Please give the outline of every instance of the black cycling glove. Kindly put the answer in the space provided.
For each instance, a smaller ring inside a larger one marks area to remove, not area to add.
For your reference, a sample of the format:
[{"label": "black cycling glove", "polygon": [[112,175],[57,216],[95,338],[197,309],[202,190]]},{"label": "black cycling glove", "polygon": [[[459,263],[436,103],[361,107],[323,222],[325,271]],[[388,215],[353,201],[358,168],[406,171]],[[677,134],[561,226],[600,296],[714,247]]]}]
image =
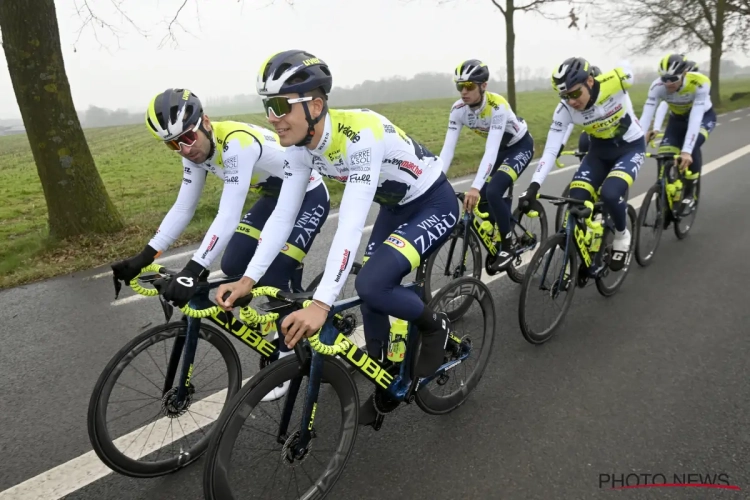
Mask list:
[{"label": "black cycling glove", "polygon": [[520,196],[519,201],[518,207],[525,213],[533,207],[537,202],[537,195],[540,188],[540,183],[532,182],[524,193]]},{"label": "black cycling glove", "polygon": [[169,283],[163,295],[166,300],[172,302],[176,307],[180,308],[187,304],[193,296],[197,288],[200,277],[204,272],[205,268],[191,259],[185,266]]},{"label": "black cycling glove", "polygon": [[130,281],[137,277],[140,273],[143,267],[147,266],[154,262],[157,251],[148,245],[138,255],[111,265],[113,272],[114,279],[124,281],[126,285],[129,285]]}]

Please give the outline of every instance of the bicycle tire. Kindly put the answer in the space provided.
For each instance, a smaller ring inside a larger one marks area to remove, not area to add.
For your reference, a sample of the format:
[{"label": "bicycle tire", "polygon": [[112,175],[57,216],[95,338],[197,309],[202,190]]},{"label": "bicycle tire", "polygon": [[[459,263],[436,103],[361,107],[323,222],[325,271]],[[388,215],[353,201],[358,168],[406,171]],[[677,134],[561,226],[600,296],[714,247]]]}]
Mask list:
[{"label": "bicycle tire", "polygon": [[[607,285],[603,280],[601,276],[595,279],[596,287],[600,294],[605,297],[611,297],[620,289],[628,274],[631,267],[634,249],[639,233],[639,229],[636,222],[637,218],[634,207],[628,203],[626,211],[626,215],[631,233],[631,239],[628,253],[625,264],[621,270],[617,272],[619,274],[619,278],[615,284],[611,286]],[[603,241],[607,241],[607,232],[611,232],[610,228],[605,227],[604,232]]]},{"label": "bicycle tire", "polygon": [[[324,271],[315,277],[307,287],[306,291],[310,292],[315,290],[321,281],[324,274]],[[362,263],[355,261],[352,265],[350,272],[351,275],[357,275],[362,267]]]},{"label": "bicycle tire", "polygon": [[[663,221],[664,213],[662,206],[660,187],[659,184],[654,184],[646,193],[644,201],[639,210],[637,220],[638,236],[635,249],[635,257],[638,264],[642,267],[648,267],[653,261],[656,251],[659,246],[664,227]],[[648,212],[652,205],[652,201],[655,193],[657,195],[655,204],[656,216],[654,230],[656,232],[655,243],[652,249],[646,255],[642,252],[640,243],[642,231]]]},{"label": "bicycle tire", "polygon": [[674,229],[675,236],[680,240],[684,239],[688,236],[689,232],[693,225],[697,216],[697,212],[699,207],[700,193],[701,177],[699,177],[696,182],[695,191],[695,203],[690,215],[688,217],[692,217],[692,221],[688,226],[686,230],[680,229],[680,222],[687,218],[687,217],[681,217],[679,221],[673,221]]},{"label": "bicycle tire", "polygon": [[[233,446],[246,417],[270,390],[288,380],[309,375],[296,356],[287,357],[266,367],[250,379],[234,397],[216,424],[216,430],[209,445],[203,477],[203,487],[206,500],[230,500],[234,499],[228,479],[229,463]],[[341,403],[341,437],[336,455],[328,464],[334,463],[333,469],[324,474],[303,497],[312,500],[319,500],[325,498],[336,483],[351,455],[358,431],[359,398],[355,381],[342,362],[336,358],[324,357],[322,375],[337,393]]]},{"label": "bicycle tire", "polygon": [[[539,216],[538,218],[541,225],[541,236],[538,240],[538,245],[541,246],[548,236],[548,223],[545,209],[540,203],[537,209]],[[519,267],[516,267],[515,260],[513,261],[506,271],[509,278],[514,282],[518,284],[522,284],[524,279],[525,273],[518,269],[525,264],[522,263]],[[519,209],[517,207],[512,216],[517,220],[521,221],[523,216],[526,215]],[[526,218],[531,219],[531,216]]]},{"label": "bicycle tire", "polygon": [[526,300],[530,290],[533,273],[528,270],[534,270],[542,264],[546,253],[551,250],[564,249],[566,238],[566,233],[557,233],[549,238],[535,253],[528,266],[522,287],[518,315],[520,328],[525,341],[535,345],[540,345],[551,339],[564,319],[571,305],[576,287],[575,279],[578,274],[578,257],[572,245],[568,250],[568,261],[570,265],[570,281],[566,297],[563,303],[560,314],[550,327],[541,333],[536,332],[528,325]]},{"label": "bicycle tire", "polygon": [[[105,367],[98,379],[90,399],[87,416],[87,423],[89,438],[95,452],[102,462],[115,472],[129,477],[140,478],[153,478],[174,472],[197,460],[207,449],[212,431],[205,436],[186,454],[187,459],[179,457],[158,462],[148,463],[139,462],[126,456],[118,450],[110,436],[106,424],[106,404],[109,400],[112,387],[124,369],[137,354],[127,359],[130,354],[142,345],[141,351],[158,342],[179,335],[185,336],[187,325],[182,321],[177,321],[151,328],[134,338],[118,351]],[[201,323],[199,333],[199,339],[205,340],[214,346],[222,356],[228,368],[228,382],[227,394],[222,411],[227,408],[227,403],[240,388],[241,382],[241,366],[239,357],[233,345],[221,331],[209,324]]]},{"label": "bicycle tire", "polygon": [[[556,207],[555,224],[555,231],[558,232],[563,229],[564,223],[564,215],[567,208],[567,204],[561,204]],[[565,187],[561,195],[563,197],[569,197],[570,187],[570,182]]]},{"label": "bicycle tire", "polygon": [[[429,256],[424,268],[424,298],[433,297],[433,293],[439,293],[445,286],[437,290],[433,290],[432,275],[432,271],[435,265],[437,257],[441,249],[455,241],[454,251],[454,255],[461,252],[463,245],[463,239],[464,235],[463,231],[454,231],[454,233],[439,247]],[[480,242],[477,236],[473,231],[468,231],[469,239],[468,250],[471,254],[473,262],[473,269],[470,275],[477,279],[481,279],[482,273],[482,255]],[[449,315],[449,319],[452,321],[457,319],[464,315],[468,309],[469,305],[463,304]],[[446,286],[450,285],[455,279],[454,278]]]},{"label": "bicycle tire", "polygon": [[443,415],[451,412],[463,404],[482,378],[488,364],[494,343],[496,324],[496,316],[494,303],[491,292],[485,283],[473,277],[463,276],[453,281],[439,291],[432,299],[428,305],[433,311],[442,312],[448,303],[463,292],[470,290],[484,313],[484,342],[479,356],[480,360],[476,367],[468,378],[461,384],[461,389],[446,397],[437,396],[430,391],[431,383],[423,387],[416,393],[415,401],[421,410],[432,415]]}]

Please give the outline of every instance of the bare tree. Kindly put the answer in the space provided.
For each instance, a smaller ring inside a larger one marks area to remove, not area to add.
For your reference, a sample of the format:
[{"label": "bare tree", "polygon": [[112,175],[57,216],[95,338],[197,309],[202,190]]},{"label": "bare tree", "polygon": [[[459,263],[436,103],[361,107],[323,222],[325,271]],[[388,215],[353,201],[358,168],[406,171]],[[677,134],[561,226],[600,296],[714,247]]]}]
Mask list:
[{"label": "bare tree", "polygon": [[[575,6],[591,3],[585,0],[491,0],[504,16],[506,32],[507,89],[508,101],[512,108],[517,112],[515,80],[515,33],[514,16],[516,12],[529,12],[538,14],[547,19],[556,20],[570,19],[572,21],[567,28],[578,27],[577,23],[578,19],[575,12]],[[545,11],[545,8],[563,2],[573,5],[569,14],[563,15],[555,15]]]},{"label": "bare tree", "polygon": [[716,104],[720,104],[720,64],[722,55],[728,50],[745,47],[748,39],[748,23],[750,17],[743,15],[743,7],[749,4],[749,0],[685,0],[678,2],[667,0],[613,0],[605,18],[598,18],[599,22],[606,26],[607,37],[617,36],[634,41],[633,52],[652,53],[657,50],[661,53],[680,50],[698,50],[708,47],[711,53],[709,75],[712,81],[711,90],[712,101]]},{"label": "bare tree", "polygon": [[[110,199],[99,174],[85,138],[72,98],[64,64],[54,0],[0,0],[0,30],[3,36],[3,46],[14,90],[42,185],[47,205],[49,230],[53,237],[63,238],[81,234],[114,232],[123,228],[123,220]],[[92,29],[98,43],[104,46],[99,37],[99,30],[107,30],[116,37],[119,45],[120,28],[108,22],[94,10],[92,0],[74,0],[74,4],[81,21],[77,42],[85,29]],[[159,45],[177,44],[177,29],[190,34],[180,23],[180,17],[190,0],[183,0],[173,16],[164,21],[166,32]],[[146,37],[151,36],[127,15],[122,5],[125,0],[109,0],[121,18],[140,35]],[[193,0],[198,20],[198,1]],[[294,0],[285,0],[290,6]],[[267,0],[269,6],[275,0]]]},{"label": "bare tree", "polygon": [[75,110],[64,65],[54,0],[1,0],[0,5],[0,27],[3,37],[3,47],[11,79],[47,203],[49,231],[52,236],[62,238],[87,233],[101,233],[119,231],[123,226],[123,221],[109,197],[97,170]]}]

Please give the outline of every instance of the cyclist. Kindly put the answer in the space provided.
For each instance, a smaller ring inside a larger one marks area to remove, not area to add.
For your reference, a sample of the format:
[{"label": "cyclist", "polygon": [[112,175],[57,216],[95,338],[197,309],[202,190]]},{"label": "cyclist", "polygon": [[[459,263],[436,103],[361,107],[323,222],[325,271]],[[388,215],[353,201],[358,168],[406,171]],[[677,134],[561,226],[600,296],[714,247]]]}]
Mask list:
[{"label": "cyclist", "polygon": [[[146,113],[145,121],[148,129],[159,140],[182,157],[183,179],[177,198],[152,239],[138,255],[112,265],[114,277],[128,283],[158,256],[175,242],[193,217],[209,173],[219,177],[224,184],[217,214],[202,242],[189,261],[165,290],[164,297],[180,307],[189,302],[200,280],[207,278],[209,266],[224,249],[221,268],[228,277],[242,274],[256,249],[259,234],[276,205],[283,177],[284,151],[275,132],[258,126],[232,121],[210,121],[198,97],[188,89],[168,89],[153,98]],[[287,239],[285,248],[273,258],[268,272],[264,275],[263,284],[288,290],[291,275],[302,260],[327,217],[330,207],[328,191],[319,174],[313,171],[305,185],[299,210],[295,214],[295,227]],[[245,200],[250,188],[262,195],[240,221]],[[280,357],[292,353],[280,341]]]},{"label": "cyclist", "polygon": [[[503,198],[506,191],[524,171],[533,157],[534,141],[524,120],[516,116],[507,101],[498,94],[486,91],[489,78],[489,70],[485,64],[475,58],[463,62],[456,67],[454,75],[457,90],[461,93],[461,98],[453,106],[450,113],[448,127],[443,147],[439,155],[443,162],[443,171],[447,173],[454,155],[461,128],[466,126],[477,134],[486,139],[485,151],[470,189],[465,195],[464,206],[465,210],[473,210],[480,197],[488,201],[491,215],[502,235],[501,250],[489,267],[494,271],[504,271],[513,261],[511,242],[511,207]],[[491,182],[485,182],[491,174]]]},{"label": "cyclist", "polygon": [[566,130],[570,123],[580,124],[590,137],[590,148],[580,165],[570,185],[570,197],[587,201],[601,186],[601,198],[610,213],[616,228],[610,266],[613,271],[620,271],[625,263],[632,236],[627,227],[627,194],[645,158],[645,144],[643,131],[634,113],[627,89],[632,86],[634,80],[631,70],[620,67],[595,77],[590,75],[590,64],[583,58],[573,57],[565,60],[552,74],[553,88],[559,93],[561,100],[554,112],[544,151],[528,189],[520,198],[519,205],[522,209],[528,209],[536,199],[540,186],[553,166]]},{"label": "cyclist", "polygon": [[[585,153],[588,151],[590,142],[588,134],[584,131],[582,131],[579,137],[578,146],[578,152]],[[571,122],[568,127],[563,138],[557,157],[559,158],[564,149],[575,126],[575,123]],[[591,66],[589,73],[594,78],[600,75],[602,70],[597,66]]]},{"label": "cyclist", "polygon": [[[384,361],[390,327],[388,315],[413,322],[420,331],[421,347],[414,373],[420,377],[431,375],[442,363],[451,326],[446,314],[433,312],[413,293],[400,286],[401,279],[413,270],[449,237],[459,215],[453,189],[442,170],[442,162],[386,118],[369,110],[329,110],[326,102],[332,86],[331,72],[324,61],[305,51],[289,50],[272,55],[262,66],[257,77],[257,91],[262,96],[268,119],[278,134],[282,145],[287,146],[284,181],[277,206],[267,224],[274,229],[261,232],[261,242],[242,279],[220,287],[217,294],[221,306],[229,311],[236,299],[247,294],[264,274],[294,223],[294,213],[302,201],[306,179],[313,170],[344,184],[337,229],[331,244],[322,279],[314,295],[312,305],[286,316],[280,328],[290,349],[304,336],[312,335],[321,328],[349,273],[359,245],[370,206],[375,202],[381,206],[365,251],[366,264],[359,272],[354,285],[362,301],[363,325],[369,356]],[[362,409],[374,409],[371,401]],[[222,299],[227,291],[232,292],[226,301]]]},{"label": "cyclist", "polygon": [[[663,127],[664,120],[665,120],[669,111],[669,106],[667,100],[661,100],[661,101],[654,115],[654,123],[651,131],[646,130],[646,143],[650,142],[654,137],[660,133]],[[699,72],[699,67],[697,63],[693,61],[688,61],[688,72]]]},{"label": "cyclist", "polygon": [[[701,172],[702,162],[701,147],[715,127],[717,117],[710,98],[711,81],[708,77],[695,71],[698,67],[682,54],[667,54],[659,64],[659,77],[651,85],[640,121],[644,131],[649,129],[657,102],[662,101],[666,102],[671,112],[669,121],[659,148],[659,152],[672,152],[680,154],[679,164],[681,172],[689,168],[691,173],[685,176],[685,186],[682,204],[682,214],[688,214],[694,203],[694,189]],[[661,127],[664,118],[657,117],[654,129],[647,134],[647,141],[656,135]]]}]

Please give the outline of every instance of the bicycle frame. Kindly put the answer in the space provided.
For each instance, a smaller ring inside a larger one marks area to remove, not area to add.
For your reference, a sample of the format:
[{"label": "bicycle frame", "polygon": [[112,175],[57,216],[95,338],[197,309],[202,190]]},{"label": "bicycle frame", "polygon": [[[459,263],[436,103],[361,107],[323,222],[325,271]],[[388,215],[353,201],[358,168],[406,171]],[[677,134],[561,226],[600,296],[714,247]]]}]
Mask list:
[{"label": "bicycle frame", "polygon": [[[170,356],[162,392],[162,397],[173,388],[174,380],[181,356],[184,360],[174,403],[181,406],[186,399],[190,389],[190,383],[200,327],[201,319],[185,316],[187,327],[185,337],[176,337]],[[205,318],[226,332],[233,335],[264,358],[268,358],[275,352],[276,347],[264,338],[265,334],[258,329],[252,328],[237,320],[230,311],[220,311]],[[189,307],[197,310],[206,309],[217,305],[209,299],[209,291],[218,287],[223,284],[238,281],[243,276],[232,276],[199,286],[198,290],[189,302]],[[300,264],[295,270],[290,281],[291,289],[295,293],[304,291],[302,285],[303,264]],[[161,295],[158,295],[168,321],[171,316],[171,311]]]},{"label": "bicycle frame", "polygon": [[[479,212],[476,206],[472,212],[465,211],[462,217],[462,221],[464,233],[463,237],[462,250],[463,259],[461,265],[461,274],[452,278],[456,278],[462,275],[465,271],[466,262],[468,250],[468,235],[469,231],[473,232],[477,238],[489,255],[495,256],[498,251],[492,238],[492,236],[482,229],[481,224],[475,213]],[[538,243],[536,237],[531,233],[511,214],[511,225],[520,227],[526,235],[531,238],[531,243],[517,250],[517,256],[531,249]],[[446,267],[444,271],[444,276],[450,276],[448,267],[452,261],[457,239],[451,238],[448,257]],[[508,191],[508,195],[512,200],[513,187],[511,184]],[[456,197],[463,202],[463,193],[456,192]],[[495,231],[499,230],[495,224]]]},{"label": "bicycle frame", "polygon": [[[607,227],[614,232],[614,223],[607,215],[603,202],[598,201],[594,203],[588,202],[591,212],[584,220],[570,213],[570,208],[568,208],[566,226],[559,232],[565,232],[565,244],[562,269],[559,279],[561,284],[568,263],[570,246],[574,242],[577,254],[586,268],[589,276],[594,277],[604,268],[604,264],[593,266],[595,258],[600,255],[600,249],[592,256],[589,248],[592,238],[596,236],[602,237],[593,233],[600,231],[597,225],[592,222],[594,214],[601,213],[603,217],[603,223],[601,227],[601,233]],[[573,204],[580,205],[585,204],[581,200],[569,198],[543,195],[539,195],[539,198],[566,202],[569,206]],[[542,277],[542,283],[550,265],[552,254],[550,254],[545,261]],[[592,232],[587,234],[586,227],[592,228]]]},{"label": "bicycle frame", "polygon": [[[398,375],[392,376],[382,365],[353,343],[349,347],[340,357],[355,369],[364,375],[367,380],[383,389],[389,397],[398,402],[411,401],[416,392],[431,381],[463,361],[470,355],[471,349],[462,349],[459,358],[445,363],[430,377],[416,379],[412,377],[412,370],[419,337],[416,326],[410,321],[407,337],[406,349],[407,355],[400,365]],[[295,455],[301,456],[312,438],[313,425],[322,377],[324,355],[312,350],[312,358],[298,343],[295,350],[302,363],[310,363],[309,383],[303,409],[302,422],[308,425],[301,425],[299,438],[296,443]],[[333,315],[361,305],[363,301],[358,296],[333,303],[327,320],[321,330],[319,339],[323,344],[331,345],[342,341],[343,334],[338,332],[332,322]],[[288,426],[301,381],[301,376],[291,382],[282,413],[277,440],[283,445],[288,437]],[[402,286],[408,290],[414,290],[422,299],[424,292],[424,263],[420,268],[416,280]],[[461,347],[461,340],[452,335],[451,339]],[[454,295],[445,300],[453,300]]]}]

